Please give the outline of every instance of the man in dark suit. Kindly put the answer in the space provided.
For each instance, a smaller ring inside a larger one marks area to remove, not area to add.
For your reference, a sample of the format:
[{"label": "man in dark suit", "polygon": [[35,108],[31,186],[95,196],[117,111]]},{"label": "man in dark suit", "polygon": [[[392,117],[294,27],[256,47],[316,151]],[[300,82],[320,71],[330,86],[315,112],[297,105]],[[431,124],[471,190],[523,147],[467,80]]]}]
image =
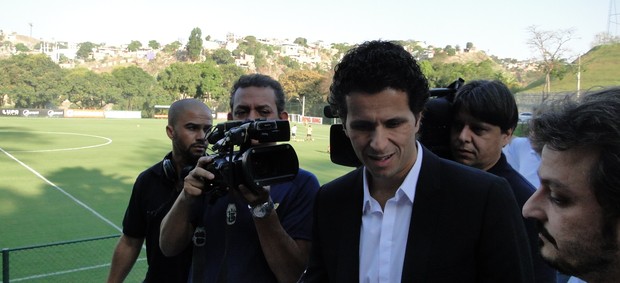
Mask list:
[{"label": "man in dark suit", "polygon": [[507,182],[502,178],[440,158],[422,146],[416,139],[424,106],[429,96],[428,84],[417,63],[403,47],[387,41],[370,41],[350,50],[336,67],[329,99],[329,103],[342,119],[344,130],[363,166],[323,186],[318,193],[315,204],[312,249],[309,265],[301,281],[310,282],[533,282],[531,255],[518,206]]}]

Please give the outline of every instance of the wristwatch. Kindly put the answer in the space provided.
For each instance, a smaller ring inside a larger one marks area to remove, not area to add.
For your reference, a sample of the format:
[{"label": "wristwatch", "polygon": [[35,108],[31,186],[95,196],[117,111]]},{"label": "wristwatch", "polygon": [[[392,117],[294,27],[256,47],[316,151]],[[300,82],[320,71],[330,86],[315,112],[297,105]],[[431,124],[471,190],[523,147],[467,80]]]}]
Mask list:
[{"label": "wristwatch", "polygon": [[248,205],[251,215],[255,218],[264,218],[271,214],[271,213],[274,209],[274,204],[270,197],[270,199],[266,202],[252,207]]}]

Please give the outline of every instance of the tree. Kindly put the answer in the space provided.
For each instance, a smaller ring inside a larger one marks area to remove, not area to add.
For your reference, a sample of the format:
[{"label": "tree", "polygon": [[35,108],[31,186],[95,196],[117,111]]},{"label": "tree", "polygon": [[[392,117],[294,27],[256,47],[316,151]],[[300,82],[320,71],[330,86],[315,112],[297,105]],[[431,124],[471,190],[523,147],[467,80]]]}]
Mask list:
[{"label": "tree", "polygon": [[[301,112],[305,115],[314,115],[318,116],[322,115],[322,109],[325,103],[325,98],[328,92],[325,87],[324,81],[326,78],[322,75],[314,71],[304,70],[299,70],[288,73],[278,79],[282,85],[288,100],[295,99],[297,98],[305,102],[304,108]],[[303,110],[310,109],[307,113]]]},{"label": "tree", "polygon": [[14,102],[16,107],[25,108],[48,108],[57,105],[61,96],[65,91],[64,71],[46,55],[42,54],[29,55],[23,54],[19,54],[0,61],[0,93],[8,95],[10,100]]},{"label": "tree", "polygon": [[192,64],[178,62],[170,65],[157,75],[157,80],[161,87],[172,95],[174,95],[177,99],[181,99],[190,97],[194,97],[197,95],[201,81],[200,76],[200,70]]},{"label": "tree", "polygon": [[544,102],[548,97],[551,90],[551,75],[563,67],[562,58],[568,50],[565,45],[572,39],[574,33],[573,29],[558,30],[554,31],[543,30],[539,30],[537,26],[529,26],[527,29],[531,36],[526,43],[537,53],[540,58],[539,68],[545,75],[545,83],[541,99]]},{"label": "tree", "polygon": [[234,83],[237,79],[246,73],[244,69],[240,67],[233,64],[229,64],[225,65],[219,65],[219,69],[222,77],[222,87],[225,92],[223,96],[215,97],[215,101],[206,101],[207,105],[215,112],[222,106],[223,111],[228,111],[229,107],[229,91],[231,91]]},{"label": "tree", "polygon": [[294,41],[294,43],[299,45],[302,46],[306,47],[308,46],[307,41],[307,39],[302,37],[297,37]]},{"label": "tree", "polygon": [[[431,61],[425,60],[421,61],[418,61],[420,68],[420,69],[430,83],[436,80],[435,69],[434,71],[433,65]],[[432,85],[431,85],[431,87],[436,87]]]},{"label": "tree", "polygon": [[216,100],[216,98],[222,95],[226,92],[222,85],[222,76],[220,71],[214,63],[213,61],[206,61],[206,62],[195,64],[195,66],[199,71],[200,80],[196,94],[196,98],[204,98],[208,100]]},{"label": "tree", "polygon": [[90,42],[84,42],[79,44],[79,47],[77,52],[76,53],[77,58],[81,59],[86,60],[90,59],[93,53],[93,49],[97,46],[94,43]]},{"label": "tree", "polygon": [[466,46],[465,52],[469,52],[470,51],[474,48],[474,44],[472,42],[468,42],[467,41]]},{"label": "tree", "polygon": [[71,58],[70,60],[66,55],[62,54],[59,54],[58,63],[63,64],[65,64],[71,62]]},{"label": "tree", "polygon": [[16,46],[15,47],[16,51],[21,52],[27,52],[31,50],[24,44],[22,43],[18,43],[14,45]]},{"label": "tree", "polygon": [[179,50],[182,45],[179,41],[175,41],[171,43],[164,46],[163,51],[167,53],[172,53],[177,51],[178,50]]},{"label": "tree", "polygon": [[344,54],[350,49],[356,46],[345,43],[333,43],[331,46],[332,48],[337,50],[336,56],[339,57]]},{"label": "tree", "polygon": [[126,100],[126,110],[133,110],[134,106],[133,102],[138,99],[148,97],[150,92],[154,89],[157,84],[154,78],[141,68],[134,66],[127,67],[123,67],[112,70],[112,75],[116,78],[117,85],[120,89],[122,98]]},{"label": "tree", "polygon": [[301,64],[295,60],[288,56],[282,56],[278,58],[278,62],[283,65],[287,67],[287,69],[294,70],[300,70],[301,68]]},{"label": "tree", "polygon": [[155,40],[150,40],[148,44],[149,47],[155,50],[159,49],[161,46],[159,42]]},{"label": "tree", "polygon": [[141,42],[136,40],[132,40],[130,44],[127,46],[127,50],[131,52],[134,52],[138,50],[142,47],[142,43]]},{"label": "tree", "polygon": [[101,82],[100,77],[95,73],[85,68],[77,68],[75,69],[69,70],[65,78],[66,79],[68,100],[78,105],[82,108],[94,108],[97,106],[101,106],[101,100],[97,95],[103,91]]},{"label": "tree", "polygon": [[67,99],[81,108],[88,109],[99,109],[110,103],[114,104],[119,102],[120,95],[120,91],[114,78],[110,73],[105,73],[99,74],[85,68],[76,68],[68,71],[65,77],[65,82]]},{"label": "tree", "polygon": [[235,60],[232,55],[232,54],[229,50],[222,48],[221,48],[214,50],[213,53],[212,52],[211,57],[215,63],[219,65],[234,64]]},{"label": "tree", "polygon": [[[121,101],[121,90],[116,79],[112,73],[102,73],[99,75],[102,82],[102,84],[106,86],[102,92],[98,94],[101,101],[101,105],[110,104],[119,104]],[[148,110],[147,108],[142,110]]]},{"label": "tree", "polygon": [[201,53],[202,55],[203,46],[202,37],[202,33],[200,28],[196,27],[191,32],[186,48],[189,60],[193,62],[199,60]]},{"label": "tree", "polygon": [[443,50],[448,56],[452,56],[456,55],[456,49],[451,45],[447,45]]}]

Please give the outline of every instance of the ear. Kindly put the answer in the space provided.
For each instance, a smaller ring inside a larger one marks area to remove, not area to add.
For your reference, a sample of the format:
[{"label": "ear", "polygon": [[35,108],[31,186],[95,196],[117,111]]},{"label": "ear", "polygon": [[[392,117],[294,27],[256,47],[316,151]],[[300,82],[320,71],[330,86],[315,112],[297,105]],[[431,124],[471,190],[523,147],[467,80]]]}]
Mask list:
[{"label": "ear", "polygon": [[167,136],[171,139],[175,138],[174,137],[174,131],[173,126],[169,125],[166,126],[166,130]]},{"label": "ear", "polygon": [[513,131],[515,130],[511,128],[504,132],[502,133],[502,137],[501,144],[502,142],[502,147],[505,147],[511,140],[513,136]]},{"label": "ear", "polygon": [[288,113],[286,111],[282,111],[279,115],[279,119],[284,120],[288,120]]},{"label": "ear", "polygon": [[419,131],[419,129],[423,116],[422,112],[421,112],[416,115],[414,115],[415,119],[416,119],[415,124],[415,129],[416,127]]}]

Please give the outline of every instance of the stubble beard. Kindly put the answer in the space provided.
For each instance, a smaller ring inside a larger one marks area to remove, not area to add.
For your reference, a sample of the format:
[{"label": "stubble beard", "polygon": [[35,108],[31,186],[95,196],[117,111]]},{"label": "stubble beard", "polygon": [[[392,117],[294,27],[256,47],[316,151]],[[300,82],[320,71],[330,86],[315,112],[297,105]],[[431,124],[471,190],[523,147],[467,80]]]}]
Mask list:
[{"label": "stubble beard", "polygon": [[592,239],[592,237],[585,237],[567,242],[561,244],[561,249],[558,248],[556,244],[545,243],[541,241],[541,252],[544,251],[545,245],[549,245],[548,249],[553,249],[558,253],[554,256],[546,255],[543,252],[543,257],[550,266],[565,274],[581,277],[588,277],[607,274],[617,269],[619,252],[618,246],[613,237],[607,237],[603,236],[595,237],[599,239]]}]

